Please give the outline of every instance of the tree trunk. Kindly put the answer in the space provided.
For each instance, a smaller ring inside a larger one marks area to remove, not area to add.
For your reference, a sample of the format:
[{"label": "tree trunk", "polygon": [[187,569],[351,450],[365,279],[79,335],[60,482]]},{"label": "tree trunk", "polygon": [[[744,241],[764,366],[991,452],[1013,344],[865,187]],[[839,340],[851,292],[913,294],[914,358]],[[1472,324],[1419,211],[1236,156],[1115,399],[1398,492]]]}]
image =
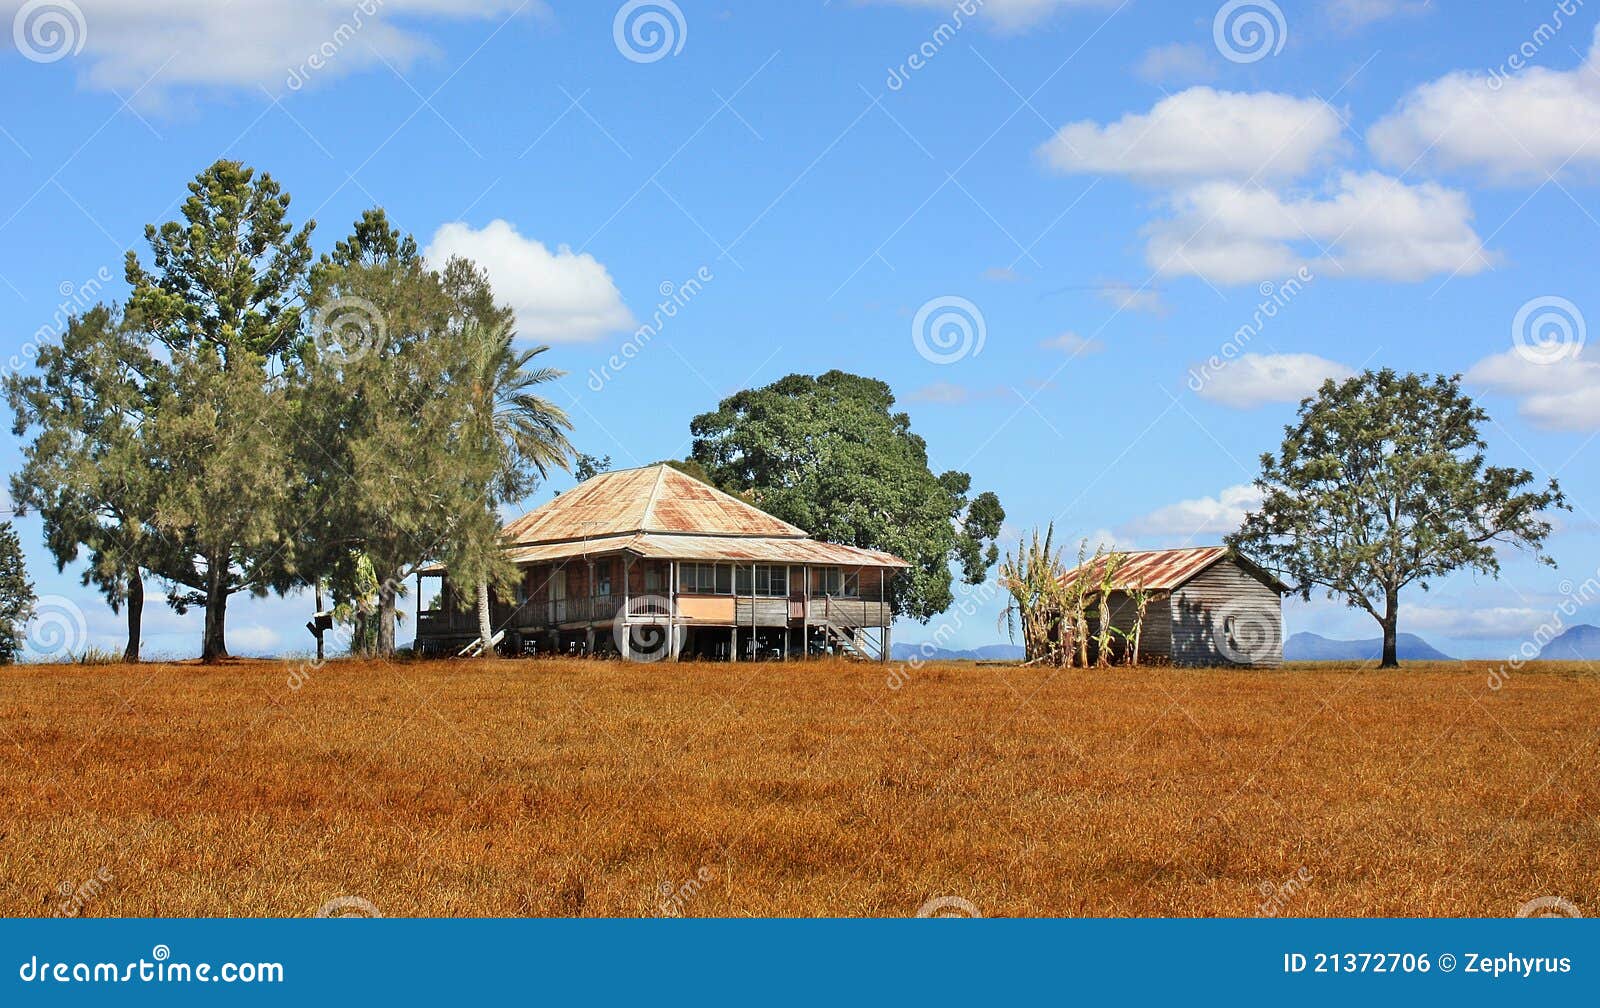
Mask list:
[{"label": "tree trunk", "polygon": [[[315,587],[315,611],[313,617],[313,625],[316,625],[317,614],[322,612],[324,608],[324,598],[322,580],[318,578]],[[319,664],[325,660],[324,632],[318,628],[315,632],[316,646],[316,659]]]},{"label": "tree trunk", "polygon": [[496,654],[490,642],[492,637],[492,627],[490,603],[490,594],[487,580],[479,580],[477,588],[477,614],[480,638],[483,646],[481,655],[485,658],[495,658]]},{"label": "tree trunk", "polygon": [[208,558],[206,603],[204,633],[201,659],[206,663],[212,663],[229,657],[225,642],[225,620],[228,595],[225,583],[228,571],[228,563],[225,555],[220,559],[214,556]]},{"label": "tree trunk", "polygon": [[376,651],[379,657],[393,658],[396,648],[396,594],[395,583],[392,578],[385,578],[380,584],[378,595],[379,600],[378,623],[376,639]]},{"label": "tree trunk", "polygon": [[140,641],[142,630],[142,611],[144,603],[144,587],[142,581],[142,571],[136,571],[128,580],[126,603],[127,609],[128,639],[123,658],[124,662],[137,664],[140,660]]},{"label": "tree trunk", "polygon": [[1386,600],[1385,616],[1381,621],[1383,632],[1383,647],[1380,668],[1384,669],[1399,668],[1397,656],[1397,620],[1398,602],[1397,593],[1390,592]]}]

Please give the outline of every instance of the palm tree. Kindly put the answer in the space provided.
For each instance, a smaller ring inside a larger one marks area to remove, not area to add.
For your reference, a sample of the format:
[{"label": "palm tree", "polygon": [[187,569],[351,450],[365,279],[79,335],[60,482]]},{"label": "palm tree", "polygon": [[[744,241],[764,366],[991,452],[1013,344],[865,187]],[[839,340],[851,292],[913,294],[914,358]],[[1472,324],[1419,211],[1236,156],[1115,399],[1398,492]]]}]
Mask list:
[{"label": "palm tree", "polygon": [[[534,363],[550,348],[545,345],[518,350],[510,324],[492,328],[472,327],[478,343],[467,377],[474,405],[475,434],[491,442],[502,460],[484,493],[484,504],[492,514],[500,504],[522,499],[554,468],[568,469],[574,449],[567,435],[573,426],[564,409],[537,393],[537,387],[562,377],[566,372]],[[492,552],[482,558],[477,585],[477,612],[484,657],[493,657],[489,583],[491,573],[498,560],[498,541],[488,546]]]}]

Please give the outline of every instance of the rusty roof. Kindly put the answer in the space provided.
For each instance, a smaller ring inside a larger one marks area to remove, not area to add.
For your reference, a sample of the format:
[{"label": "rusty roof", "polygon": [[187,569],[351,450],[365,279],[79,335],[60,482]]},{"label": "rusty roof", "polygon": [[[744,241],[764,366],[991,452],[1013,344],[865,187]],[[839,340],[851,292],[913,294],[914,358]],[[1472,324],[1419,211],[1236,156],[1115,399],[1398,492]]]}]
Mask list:
[{"label": "rusty roof", "polygon": [[600,474],[504,526],[504,535],[512,545],[564,542],[635,533],[669,533],[806,538],[807,532],[665,464]]},{"label": "rusty roof", "polygon": [[621,553],[656,559],[798,563],[849,566],[910,567],[905,561],[886,552],[814,540],[804,531],[666,464],[609,472],[595,477],[504,526],[510,560],[520,564]]},{"label": "rusty roof", "polygon": [[[1280,591],[1289,590],[1278,579],[1246,558],[1230,552],[1227,547],[1219,545],[1160,550],[1134,551],[1118,554],[1122,559],[1112,576],[1112,590],[1128,590],[1141,588],[1153,591],[1173,591],[1222,559],[1230,556],[1267,580]],[[1083,565],[1082,571],[1097,583],[1106,560],[1103,556]],[[1080,569],[1074,568],[1066,576],[1073,576]]]},{"label": "rusty roof", "polygon": [[627,553],[643,558],[700,561],[787,563],[840,566],[909,567],[906,562],[888,553],[805,538],[771,537],[702,536],[654,533],[640,533],[583,540],[510,547],[508,555],[514,563],[523,564]]}]

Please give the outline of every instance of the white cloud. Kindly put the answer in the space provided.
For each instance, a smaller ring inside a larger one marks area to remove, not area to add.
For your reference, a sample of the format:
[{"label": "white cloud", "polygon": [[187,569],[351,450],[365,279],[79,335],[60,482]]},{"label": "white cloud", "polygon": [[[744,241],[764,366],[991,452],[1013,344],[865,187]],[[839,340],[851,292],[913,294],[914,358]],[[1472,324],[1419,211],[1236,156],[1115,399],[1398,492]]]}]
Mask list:
[{"label": "white cloud", "polygon": [[280,634],[269,627],[257,625],[228,628],[227,641],[230,652],[237,654],[260,655],[270,655],[275,651],[281,640]]},{"label": "white cloud", "polygon": [[440,268],[452,255],[468,258],[487,271],[497,298],[515,308],[518,335],[523,340],[539,342],[583,342],[633,328],[635,322],[605,266],[588,253],[575,253],[563,244],[553,253],[537,240],[521,236],[509,222],[497,219],[478,231],[461,222],[446,223],[437,230],[423,254],[430,264]]},{"label": "white cloud", "polygon": [[1174,83],[1192,83],[1209,80],[1215,76],[1216,68],[1211,51],[1193,43],[1171,43],[1150,48],[1144,52],[1134,67],[1135,74],[1146,81],[1159,84]]},{"label": "white cloud", "polygon": [[1129,523],[1126,529],[1139,535],[1188,537],[1201,534],[1219,535],[1234,532],[1240,527],[1248,511],[1261,505],[1261,492],[1250,483],[1226,487],[1215,497],[1204,497],[1181,501],[1161,508]]},{"label": "white cloud", "polygon": [[1068,331],[1040,342],[1041,348],[1062,350],[1072,355],[1097,352],[1104,349],[1104,344],[1097,340],[1084,337],[1074,332]]},{"label": "white cloud", "polygon": [[1139,287],[1118,283],[1104,283],[1096,291],[1097,295],[1112,304],[1120,311],[1130,311],[1143,312],[1158,316],[1166,315],[1169,310],[1159,290],[1146,287]]},{"label": "white cloud", "polygon": [[923,386],[907,395],[908,401],[947,405],[966,403],[972,399],[974,393],[968,388],[954,383],[941,382]]},{"label": "white cloud", "polygon": [[1190,371],[1192,384],[1201,376],[1195,391],[1203,398],[1234,408],[1248,409],[1271,403],[1298,402],[1315,391],[1328,377],[1340,380],[1353,376],[1353,370],[1345,365],[1311,354],[1303,353],[1273,354],[1246,353],[1218,365],[1198,365]]},{"label": "white cloud", "polygon": [[1336,109],[1319,99],[1304,99],[1268,92],[1224,92],[1200,85],[1162,99],[1148,113],[1130,114],[1103,126],[1087,120],[1065,125],[1038,150],[1049,165],[1060,172],[1126,175],[1149,183],[1216,178],[1283,180],[1299,177],[1339,152],[1342,121]]},{"label": "white cloud", "polygon": [[1376,22],[1399,16],[1421,15],[1428,7],[1427,0],[1331,0],[1328,6],[1328,13],[1336,25],[1347,30],[1355,30]]},{"label": "white cloud", "polygon": [[1150,226],[1146,259],[1160,274],[1200,276],[1216,283],[1231,284],[1281,277],[1309,265],[1317,272],[1412,282],[1439,273],[1475,274],[1493,262],[1472,226],[1472,211],[1465,194],[1431,183],[1409,184],[1380,173],[1342,172],[1327,192],[1285,196],[1259,187],[1223,181],[1201,183],[1176,192],[1169,201],[1174,215]]},{"label": "white cloud", "polygon": [[1401,618],[1407,630],[1418,632],[1432,632],[1453,638],[1477,640],[1500,640],[1513,638],[1526,634],[1552,618],[1551,609],[1540,610],[1523,607],[1468,606],[1460,608],[1437,606],[1412,606],[1402,607]]},{"label": "white cloud", "polygon": [[1519,414],[1538,426],[1549,429],[1572,431],[1600,431],[1600,363],[1579,352],[1548,363],[1534,363],[1513,350],[1489,356],[1476,364],[1465,374],[1466,381],[1517,399]]},{"label": "white cloud", "polygon": [[[1001,31],[1023,31],[1044,22],[1059,11],[1074,8],[1113,6],[1113,0],[988,0],[980,5],[982,15]],[[948,16],[956,6],[956,0],[878,0],[904,6],[937,10]]]},{"label": "white cloud", "polygon": [[[83,18],[68,28],[68,49],[81,39],[81,50],[70,58],[86,64],[85,79],[92,87],[139,93],[137,100],[153,105],[167,89],[179,86],[267,88],[277,95],[299,87],[291,82],[298,73],[302,84],[381,66],[385,60],[402,69],[435,49],[425,34],[404,27],[445,18],[484,18],[509,15],[519,7],[517,0],[385,0],[368,14],[352,3],[333,3],[326,0],[169,0],[76,0]],[[0,4],[8,25],[23,5],[14,0]],[[35,35],[39,47],[55,51],[49,35]],[[544,10],[536,0],[529,10]],[[32,18],[26,24],[43,26]]]},{"label": "white cloud", "polygon": [[[1391,113],[1372,126],[1367,135],[1368,146],[1385,162],[1405,169],[1419,161],[1433,167],[1477,170],[1496,182],[1539,181],[1564,169],[1592,169],[1600,166],[1600,33],[1597,29],[1597,42],[1582,65],[1566,72],[1537,66],[1506,73],[1497,70],[1488,75],[1457,71],[1420,86],[1405,96]],[[1529,50],[1535,55],[1552,37]]]}]

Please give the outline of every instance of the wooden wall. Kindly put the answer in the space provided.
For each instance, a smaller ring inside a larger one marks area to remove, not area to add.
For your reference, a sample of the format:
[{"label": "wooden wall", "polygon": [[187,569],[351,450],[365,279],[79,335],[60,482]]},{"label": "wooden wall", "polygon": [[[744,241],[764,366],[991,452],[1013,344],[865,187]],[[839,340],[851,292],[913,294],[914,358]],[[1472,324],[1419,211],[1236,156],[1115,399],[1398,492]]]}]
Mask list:
[{"label": "wooden wall", "polygon": [[[1222,665],[1239,664],[1268,667],[1281,665],[1283,641],[1280,597],[1277,592],[1237,563],[1223,559],[1185,584],[1170,599],[1171,657],[1175,665]],[[1231,619],[1238,632],[1230,646],[1219,646],[1218,636]]]}]

